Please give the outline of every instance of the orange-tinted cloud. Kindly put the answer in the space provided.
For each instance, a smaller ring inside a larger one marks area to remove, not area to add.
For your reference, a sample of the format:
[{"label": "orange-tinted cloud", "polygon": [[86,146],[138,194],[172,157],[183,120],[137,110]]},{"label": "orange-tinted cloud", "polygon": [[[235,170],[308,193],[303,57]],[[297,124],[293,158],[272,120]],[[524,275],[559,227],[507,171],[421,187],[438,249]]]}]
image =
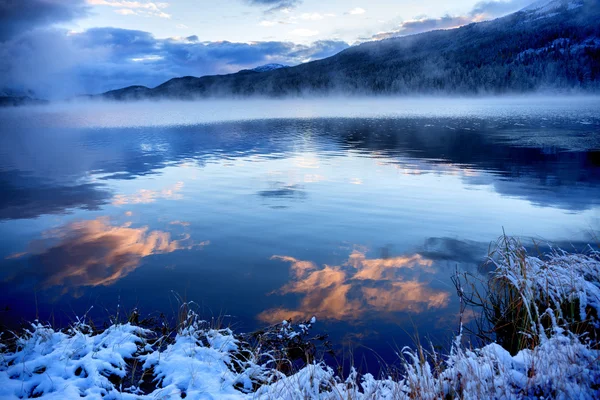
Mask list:
[{"label": "orange-tinted cloud", "polygon": [[267,310],[259,314],[258,318],[269,323],[275,323],[287,319],[306,319],[314,315],[321,319],[356,321],[371,312],[421,312],[433,308],[444,308],[449,304],[450,293],[431,288],[428,283],[414,278],[407,278],[405,272],[418,271],[431,273],[433,262],[417,254],[392,258],[368,259],[363,252],[355,250],[351,253],[347,262],[340,266],[324,266],[320,269],[315,263],[300,260],[287,256],[273,256],[274,259],[291,263],[291,281],[279,290],[279,294],[301,294],[302,298],[297,309],[276,308]]},{"label": "orange-tinted cloud", "polygon": [[432,261],[424,258],[420,254],[381,259],[367,259],[364,253],[356,250],[351,253],[347,264],[353,266],[357,271],[352,278],[356,279],[371,280],[393,279],[397,269],[404,268],[413,268],[417,267],[424,270],[431,271]]},{"label": "orange-tinted cloud", "polygon": [[85,220],[72,223],[45,233],[44,238],[31,243],[30,248],[32,269],[24,273],[39,277],[41,286],[45,288],[57,286],[62,286],[66,289],[93,286],[109,286],[126,276],[139,267],[143,258],[151,255],[169,253],[179,250],[208,245],[207,241],[195,245],[187,234],[176,240],[172,239],[170,233],[158,230],[151,230],[147,227],[132,228],[130,222],[117,226],[111,224],[108,218],[101,217],[94,220]]}]

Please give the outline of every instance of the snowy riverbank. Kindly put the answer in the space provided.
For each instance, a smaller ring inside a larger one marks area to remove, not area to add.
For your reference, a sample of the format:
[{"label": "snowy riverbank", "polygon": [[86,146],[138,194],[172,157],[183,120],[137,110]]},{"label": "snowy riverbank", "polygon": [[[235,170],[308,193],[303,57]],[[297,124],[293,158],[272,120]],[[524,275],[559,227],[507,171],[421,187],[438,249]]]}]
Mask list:
[{"label": "snowy riverbank", "polygon": [[[235,399],[258,398],[281,399],[353,399],[522,398],[592,399],[600,397],[600,352],[596,335],[599,329],[598,312],[600,305],[600,254],[592,251],[586,254],[552,253],[543,258],[529,257],[517,241],[505,237],[494,257],[495,268],[490,281],[502,282],[518,300],[527,325],[518,334],[526,336],[525,347],[513,355],[496,342],[474,350],[462,341],[459,333],[448,355],[427,353],[425,349],[404,348],[405,368],[404,376],[396,379],[354,374],[342,379],[326,364],[316,362],[284,374],[281,367],[281,354],[259,340],[251,344],[228,329],[214,329],[186,308],[176,332],[171,335],[160,334],[160,329],[145,329],[130,322],[114,324],[99,333],[82,322],[62,331],[37,323],[16,339],[4,332],[0,360],[0,399],[13,399],[39,397],[45,399],[85,398],[96,399],[199,399],[216,398]],[[294,326],[285,322],[271,328],[267,333],[285,342],[300,337],[311,328],[312,321]]]}]

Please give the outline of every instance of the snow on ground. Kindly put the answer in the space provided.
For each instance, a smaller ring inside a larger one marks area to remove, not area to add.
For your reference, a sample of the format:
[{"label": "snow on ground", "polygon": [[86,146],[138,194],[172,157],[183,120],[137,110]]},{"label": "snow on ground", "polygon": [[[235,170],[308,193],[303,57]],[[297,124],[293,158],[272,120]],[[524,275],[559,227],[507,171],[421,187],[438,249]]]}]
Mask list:
[{"label": "snow on ground", "polygon": [[[44,399],[230,399],[426,399],[449,398],[479,399],[484,398],[511,399],[589,399],[600,398],[600,351],[590,338],[570,332],[568,323],[556,309],[562,301],[577,298],[582,319],[590,319],[589,306],[597,310],[600,305],[600,255],[592,252],[587,255],[555,252],[544,259],[528,256],[516,241],[510,241],[501,257],[494,258],[497,268],[493,275],[511,281],[530,305],[543,298],[548,309],[540,311],[531,306],[530,312],[552,316],[552,327],[538,330],[539,343],[535,348],[522,350],[514,356],[497,344],[491,343],[479,349],[472,349],[462,343],[459,333],[449,355],[429,353],[426,358],[424,349],[404,349],[405,373],[401,379],[352,373],[344,380],[323,363],[310,364],[288,376],[274,370],[259,348],[250,348],[228,329],[213,329],[191,312],[174,337],[157,337],[156,333],[127,323],[113,325],[101,333],[94,333],[82,322],[63,332],[36,322],[16,340],[15,347],[0,347],[0,399],[16,399],[38,397]],[[308,329],[314,321],[295,328],[285,322],[278,326],[279,334],[292,338]]]}]

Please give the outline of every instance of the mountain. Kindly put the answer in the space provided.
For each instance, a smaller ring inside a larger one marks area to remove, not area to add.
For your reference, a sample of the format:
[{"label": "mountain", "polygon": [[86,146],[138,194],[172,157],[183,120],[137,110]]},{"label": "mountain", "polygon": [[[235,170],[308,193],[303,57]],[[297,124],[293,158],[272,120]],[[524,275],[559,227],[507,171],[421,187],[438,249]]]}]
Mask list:
[{"label": "mountain", "polygon": [[272,71],[278,69],[284,68],[288,68],[290,66],[279,64],[274,63],[270,63],[252,69],[252,71],[261,72],[265,72]]},{"label": "mountain", "polygon": [[[152,89],[144,86],[138,85],[133,85],[121,89],[113,90],[104,93],[100,96],[107,98],[120,100],[129,99],[140,99],[150,97],[152,97]],[[89,96],[85,95],[79,97],[84,98],[94,98],[98,96]]]},{"label": "mountain", "polygon": [[49,102],[47,101],[36,98],[35,93],[29,90],[25,90],[3,87],[0,90],[0,107],[8,107],[26,105],[41,104],[45,104]]},{"label": "mountain", "polygon": [[522,9],[521,11],[530,11],[537,13],[546,13],[553,12],[562,8],[566,6],[568,8],[576,8],[580,6],[582,2],[574,0],[539,0],[535,1],[528,6]]},{"label": "mountain", "polygon": [[131,87],[104,93],[103,97],[113,99],[220,97],[222,96],[283,96],[309,94],[479,94],[523,93],[544,90],[569,90],[599,91],[600,85],[600,0],[553,0],[537,2],[518,12],[495,20],[471,24],[455,29],[433,31],[415,35],[370,42],[351,47],[331,57],[291,67],[261,72],[246,70],[234,74],[198,77],[190,76],[172,79],[154,88]]},{"label": "mountain", "polygon": [[28,105],[34,105],[47,104],[48,102],[47,100],[43,100],[26,96],[6,96],[0,95],[0,107],[10,107]]}]

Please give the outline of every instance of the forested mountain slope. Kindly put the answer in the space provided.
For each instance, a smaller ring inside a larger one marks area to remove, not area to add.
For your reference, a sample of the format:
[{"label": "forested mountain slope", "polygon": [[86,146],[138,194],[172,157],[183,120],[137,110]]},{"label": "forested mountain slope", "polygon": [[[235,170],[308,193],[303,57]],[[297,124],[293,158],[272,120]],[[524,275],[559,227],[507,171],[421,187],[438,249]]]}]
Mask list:
[{"label": "forested mountain slope", "polygon": [[218,96],[280,96],[314,94],[474,94],[523,93],[546,89],[600,91],[600,0],[553,0],[548,2],[539,2],[519,12],[491,21],[470,24],[456,29],[433,31],[415,35],[365,43],[347,49],[331,57],[291,67],[262,72],[247,70],[228,75],[174,78],[153,89],[137,86],[107,92],[103,96],[110,99],[167,98],[188,98]]}]

